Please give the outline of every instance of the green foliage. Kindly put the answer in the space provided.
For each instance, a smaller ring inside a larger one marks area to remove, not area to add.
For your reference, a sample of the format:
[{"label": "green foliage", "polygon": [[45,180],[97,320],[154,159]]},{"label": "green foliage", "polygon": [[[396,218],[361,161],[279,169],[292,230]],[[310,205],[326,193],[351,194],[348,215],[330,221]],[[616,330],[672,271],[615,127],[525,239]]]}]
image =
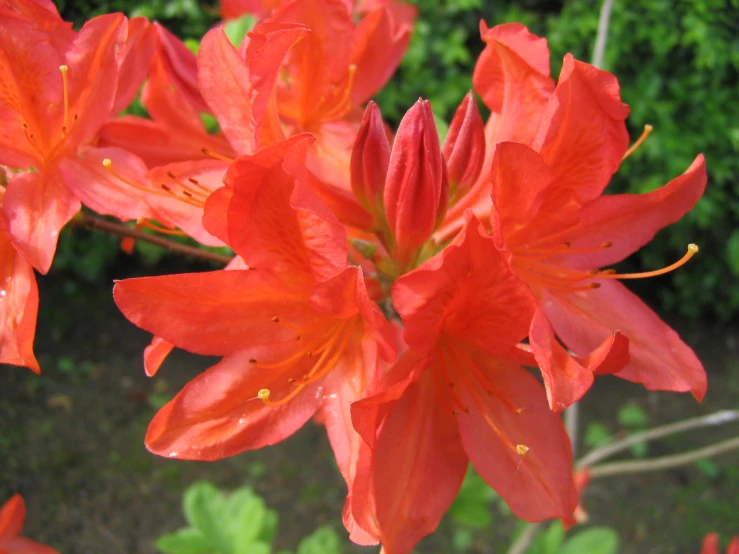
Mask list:
[{"label": "green foliage", "polygon": [[568,538],[560,522],[554,522],[543,532],[538,533],[527,550],[527,554],[618,554],[620,541],[618,535],[614,529],[607,527],[590,527],[577,531]]},{"label": "green foliage", "polygon": [[[273,550],[272,544],[276,535],[278,523],[277,513],[267,507],[262,498],[247,487],[241,487],[227,496],[207,481],[200,481],[191,485],[185,493],[183,500],[183,512],[190,526],[157,538],[156,549],[166,554],[271,554]],[[338,536],[331,528],[322,527],[300,541],[296,554],[340,554],[341,546]],[[277,554],[291,554],[286,551],[281,551]]]},{"label": "green foliage", "polygon": [[483,528],[492,524],[492,516],[490,510],[491,504],[497,497],[497,495],[470,466],[457,496],[450,507],[448,512],[457,524],[474,528]]}]

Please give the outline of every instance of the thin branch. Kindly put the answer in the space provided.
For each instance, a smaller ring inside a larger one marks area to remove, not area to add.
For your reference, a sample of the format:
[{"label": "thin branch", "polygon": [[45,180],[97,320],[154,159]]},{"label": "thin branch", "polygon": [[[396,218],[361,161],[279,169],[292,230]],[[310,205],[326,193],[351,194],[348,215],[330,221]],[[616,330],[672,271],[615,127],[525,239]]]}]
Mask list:
[{"label": "thin branch", "polygon": [[633,445],[664,437],[673,434],[697,428],[714,426],[739,420],[739,410],[723,410],[707,415],[688,419],[661,426],[642,432],[631,435],[623,439],[599,446],[580,459],[575,466],[579,469],[588,467],[614,454],[629,448]]},{"label": "thin branch", "polygon": [[575,456],[577,451],[578,443],[579,419],[579,403],[574,403],[567,408],[564,412],[564,422],[565,428],[570,439],[573,456]]},{"label": "thin branch", "polygon": [[594,47],[592,61],[592,65],[598,68],[602,67],[604,59],[608,33],[608,30],[613,0],[604,0],[601,8],[596,41]]},{"label": "thin branch", "polygon": [[709,458],[739,448],[739,437],[735,437],[706,447],[680,454],[660,457],[651,459],[608,463],[599,465],[589,468],[591,478],[664,470],[686,465],[705,458]]},{"label": "thin branch", "polygon": [[542,524],[543,523],[531,523],[526,526],[522,532],[511,546],[507,552],[507,554],[524,554],[530,545]]},{"label": "thin branch", "polygon": [[109,221],[105,219],[82,212],[78,216],[73,219],[71,223],[76,226],[94,230],[99,230],[123,237],[130,237],[163,247],[175,252],[214,262],[225,264],[230,262],[232,258],[220,254],[200,249],[195,247],[177,243],[162,237],[144,232],[125,225]]}]

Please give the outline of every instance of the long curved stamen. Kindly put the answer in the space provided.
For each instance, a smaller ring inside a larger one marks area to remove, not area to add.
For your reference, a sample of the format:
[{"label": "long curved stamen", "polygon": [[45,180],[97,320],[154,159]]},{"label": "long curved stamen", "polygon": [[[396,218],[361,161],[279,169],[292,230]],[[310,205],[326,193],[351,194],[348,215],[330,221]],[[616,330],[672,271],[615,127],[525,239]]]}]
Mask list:
[{"label": "long curved stamen", "polygon": [[187,193],[186,195],[191,198],[195,200],[202,201],[206,200],[210,193],[210,191],[206,194],[186,185],[186,184],[170,171],[168,171],[167,176],[179,186],[182,188],[183,194]]},{"label": "long curved stamen", "polygon": [[219,160],[229,162],[229,163],[234,161],[234,158],[231,158],[218,153],[206,147],[202,147],[201,152],[206,155]]},{"label": "long curved stamen", "polygon": [[688,246],[686,254],[678,261],[662,269],[647,272],[626,274],[620,274],[607,270],[597,273],[595,277],[600,278],[623,279],[639,279],[662,275],[670,272],[684,265],[699,251],[699,247],[695,244],[690,243]]},{"label": "long curved stamen", "polygon": [[62,75],[63,87],[63,95],[64,109],[63,120],[62,135],[65,135],[68,128],[69,120],[69,101],[68,78],[68,65],[60,65],[59,69]]},{"label": "long curved stamen", "polygon": [[635,143],[630,147],[626,151],[622,158],[622,161],[626,159],[638,149],[646,140],[653,130],[653,126],[649,124],[646,124],[642,133]]}]

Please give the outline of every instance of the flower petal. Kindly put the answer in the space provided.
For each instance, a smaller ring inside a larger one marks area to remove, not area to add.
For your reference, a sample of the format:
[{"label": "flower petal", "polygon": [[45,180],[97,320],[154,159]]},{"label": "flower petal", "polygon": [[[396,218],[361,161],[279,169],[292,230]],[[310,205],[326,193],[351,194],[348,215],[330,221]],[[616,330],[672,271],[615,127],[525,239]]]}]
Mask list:
[{"label": "flower petal", "polygon": [[[251,267],[270,272],[296,290],[308,290],[315,281],[329,278],[345,267],[347,258],[345,230],[331,212],[315,195],[306,179],[305,156],[311,142],[308,134],[295,136],[250,156],[242,156],[230,166],[225,181],[234,192],[227,209],[228,231],[228,243]],[[206,218],[210,206],[206,202]]]},{"label": "flower petal", "polygon": [[[31,267],[15,249],[9,237],[0,224],[0,283],[4,283],[0,291],[0,322],[2,322],[2,333],[0,333],[0,363],[24,366],[37,373],[41,372],[33,351],[33,347],[38,307],[38,291],[35,276]],[[0,213],[0,219],[4,219],[4,215]]]},{"label": "flower petal", "polygon": [[677,221],[690,210],[703,195],[707,179],[704,155],[699,155],[684,173],[657,190],[644,194],[634,195],[630,194],[604,195],[585,205],[580,213],[581,225],[569,238],[572,248],[590,247],[610,242],[611,247],[580,255],[575,254],[561,257],[563,265],[590,269],[610,265],[622,260],[649,242],[659,230]]},{"label": "flower petal", "polygon": [[286,371],[258,368],[248,360],[253,356],[258,356],[260,348],[230,355],[188,383],[178,395],[160,410],[149,425],[145,441],[147,448],[155,454],[174,458],[212,461],[279,442],[294,433],[313,415],[320,404],[322,396],[320,381],[310,384],[289,402],[278,406],[267,406],[257,396],[258,391],[265,388],[275,392],[288,388]]},{"label": "flower petal", "polygon": [[507,140],[528,144],[532,143],[544,108],[554,89],[554,84],[549,75],[549,54],[546,40],[530,33],[525,26],[515,23],[504,24],[488,29],[482,22],[481,34],[486,46],[477,61],[473,77],[474,88],[482,97],[485,104],[493,113],[495,123],[494,142]]},{"label": "flower petal", "polygon": [[[577,495],[572,478],[572,455],[570,443],[559,415],[549,410],[544,390],[535,378],[524,369],[506,364],[481,352],[472,352],[471,356],[478,367],[496,387],[495,395],[477,394],[477,401],[468,397],[469,413],[458,416],[462,442],[472,464],[483,479],[502,496],[516,516],[527,521],[539,521],[552,518],[571,518],[577,503]],[[523,446],[528,449],[522,456],[510,445]],[[519,414],[511,408],[510,403],[522,410]],[[486,413],[473,408],[481,404]],[[468,396],[470,390],[459,390]],[[504,397],[509,404],[505,404],[499,399]],[[495,430],[488,420],[494,422]]]},{"label": "flower petal", "polygon": [[307,30],[303,25],[266,23],[256,27],[250,34],[251,39],[247,49],[247,60],[243,59],[232,45],[222,29],[218,28],[209,31],[202,40],[198,61],[200,86],[204,97],[215,114],[226,136],[237,151],[246,154],[255,153],[263,143],[260,130],[267,110],[274,83],[286,52],[299,40],[307,34]]},{"label": "flower petal", "polygon": [[145,186],[146,167],[138,157],[124,150],[117,148],[91,148],[86,150],[76,158],[63,158],[59,163],[59,172],[66,186],[89,208],[102,215],[112,215],[123,220],[153,217],[154,214],[145,199],[145,193],[115,178],[103,165],[104,159],[110,159],[114,170],[134,183]]},{"label": "flower petal", "polygon": [[117,55],[124,47],[127,28],[127,20],[121,13],[102,15],[89,20],[79,32],[70,49],[65,54],[65,63],[68,67],[69,99],[69,121],[66,140],[68,144],[82,145],[88,143],[109,116],[114,103],[118,79],[118,64]]},{"label": "flower petal", "polygon": [[586,357],[579,359],[569,354],[558,341],[550,324],[541,310],[537,310],[532,321],[529,338],[532,349],[542,373],[550,408],[558,412],[580,399],[591,386],[597,374],[614,373],[624,368],[629,361],[628,340],[625,336],[617,331],[608,337],[591,353]]},{"label": "flower petal", "polygon": [[58,551],[50,547],[22,537],[16,537],[1,544],[3,554],[59,554]]},{"label": "flower petal", "polygon": [[450,245],[415,270],[400,277],[392,287],[393,301],[406,326],[404,337],[410,347],[422,353],[430,350],[443,332],[494,353],[501,353],[510,349],[526,336],[536,305],[530,290],[511,270],[509,262],[510,255],[497,249],[494,240],[475,217],[468,213],[465,227]]},{"label": "flower petal", "polygon": [[212,272],[129,279],[117,282],[114,288],[114,298],[119,308],[130,321],[180,348],[206,355],[226,355],[249,347],[295,339],[295,333],[272,322],[274,315],[288,316],[297,324],[308,324],[316,314],[308,307],[305,300],[289,293],[265,271],[245,270],[223,270]]},{"label": "flower petal", "polygon": [[628,146],[629,137],[624,123],[630,109],[621,100],[618,82],[615,76],[585,63],[577,61],[568,53],[565,57],[558,84],[546,108],[533,145],[534,150],[539,151],[555,174],[558,186],[572,195],[581,204],[599,196],[619,166]]},{"label": "flower petal", "polygon": [[174,348],[172,344],[167,342],[160,337],[153,337],[151,344],[144,349],[144,367],[147,376],[151,377],[155,376],[164,361]]},{"label": "flower petal", "polygon": [[572,293],[558,293],[546,292],[542,304],[548,318],[557,334],[569,348],[579,355],[586,355],[594,349],[616,329],[629,338],[630,363],[625,368],[615,374],[620,377],[630,381],[641,383],[649,390],[664,390],[680,392],[690,391],[697,400],[702,400],[706,390],[706,375],[702,365],[691,348],[682,341],[677,334],[637,297],[620,283],[602,279],[600,288]]},{"label": "flower petal", "polygon": [[54,171],[15,174],[9,183],[4,198],[4,212],[8,219],[11,237],[16,247],[29,262],[39,271],[45,274],[51,266],[61,228],[80,210],[80,202],[63,183],[58,173]]},{"label": "flower petal", "polygon": [[[370,471],[371,492],[374,498],[377,533],[387,554],[409,554],[420,539],[434,531],[459,490],[467,468],[467,456],[462,448],[455,418],[441,409],[435,395],[430,372],[426,372],[420,379],[407,387],[402,396],[392,403],[377,433],[369,467],[359,464],[359,471]],[[369,508],[360,505],[362,498],[357,496],[353,505],[357,514]]]},{"label": "flower petal", "polygon": [[0,539],[7,539],[16,536],[21,532],[26,516],[26,510],[25,503],[21,495],[16,493],[0,509]]}]

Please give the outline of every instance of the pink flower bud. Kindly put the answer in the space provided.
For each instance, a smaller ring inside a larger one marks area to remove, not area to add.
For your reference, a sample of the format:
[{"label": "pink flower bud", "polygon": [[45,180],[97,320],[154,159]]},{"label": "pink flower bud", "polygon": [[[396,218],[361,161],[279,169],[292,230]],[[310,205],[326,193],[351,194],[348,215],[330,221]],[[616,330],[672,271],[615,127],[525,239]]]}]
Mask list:
[{"label": "pink flower bud", "polygon": [[367,106],[354,145],[350,165],[352,190],[359,203],[365,208],[378,220],[383,220],[383,194],[390,156],[390,148],[380,110],[375,102],[370,101]]},{"label": "pink flower bud", "polygon": [[400,123],[392,150],[384,193],[384,203],[388,226],[394,240],[393,257],[402,269],[411,263],[416,252],[429,238],[446,211],[448,196],[448,184],[437,131],[429,102],[420,99],[405,115]]},{"label": "pink flower bud", "polygon": [[484,162],[485,150],[485,142],[484,125],[472,92],[469,92],[459,106],[451,122],[443,148],[443,154],[446,161],[449,181],[451,189],[450,193],[453,201],[464,195],[476,181],[480,174]]}]

